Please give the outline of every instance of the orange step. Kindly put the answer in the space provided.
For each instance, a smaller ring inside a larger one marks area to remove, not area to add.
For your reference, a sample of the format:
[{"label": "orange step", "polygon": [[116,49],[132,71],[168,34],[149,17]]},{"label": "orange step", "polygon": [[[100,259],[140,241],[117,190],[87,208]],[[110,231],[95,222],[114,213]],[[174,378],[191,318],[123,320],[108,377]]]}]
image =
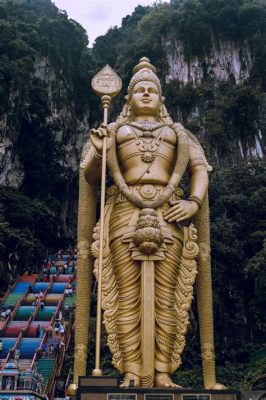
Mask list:
[{"label": "orange step", "polygon": [[25,282],[30,282],[34,283],[36,281],[37,275],[38,274],[33,274],[29,275],[26,273],[24,273],[22,277],[22,281]]}]

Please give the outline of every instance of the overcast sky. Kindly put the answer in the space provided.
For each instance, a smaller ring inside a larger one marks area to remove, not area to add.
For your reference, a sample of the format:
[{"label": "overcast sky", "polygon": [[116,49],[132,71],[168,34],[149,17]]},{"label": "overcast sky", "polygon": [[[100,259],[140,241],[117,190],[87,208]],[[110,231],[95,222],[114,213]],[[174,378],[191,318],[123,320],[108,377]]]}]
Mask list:
[{"label": "overcast sky", "polygon": [[153,4],[155,0],[52,0],[59,9],[66,10],[68,16],[78,22],[87,30],[89,39],[89,46],[91,47],[96,37],[105,34],[110,27],[115,26],[120,26],[123,17],[133,12],[136,6],[140,4],[144,6]]}]

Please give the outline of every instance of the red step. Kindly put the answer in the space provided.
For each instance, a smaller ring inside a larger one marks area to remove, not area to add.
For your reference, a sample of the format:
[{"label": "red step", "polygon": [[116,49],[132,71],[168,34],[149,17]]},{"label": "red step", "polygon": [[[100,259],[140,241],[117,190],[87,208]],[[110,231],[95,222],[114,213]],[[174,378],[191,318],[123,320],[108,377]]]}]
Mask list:
[{"label": "red step", "polygon": [[34,283],[36,281],[37,275],[38,274],[33,274],[29,275],[25,273],[24,273],[22,277],[22,281],[25,282],[30,282]]}]

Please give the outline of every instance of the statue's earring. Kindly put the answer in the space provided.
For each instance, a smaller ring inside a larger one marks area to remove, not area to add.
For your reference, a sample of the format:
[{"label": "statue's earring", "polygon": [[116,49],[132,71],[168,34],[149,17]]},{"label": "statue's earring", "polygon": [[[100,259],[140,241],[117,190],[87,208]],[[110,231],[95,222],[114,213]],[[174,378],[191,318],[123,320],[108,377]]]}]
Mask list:
[{"label": "statue's earring", "polygon": [[126,108],[125,112],[126,110],[125,116],[128,122],[129,120],[130,122],[132,115],[131,108],[129,104],[126,104]]}]

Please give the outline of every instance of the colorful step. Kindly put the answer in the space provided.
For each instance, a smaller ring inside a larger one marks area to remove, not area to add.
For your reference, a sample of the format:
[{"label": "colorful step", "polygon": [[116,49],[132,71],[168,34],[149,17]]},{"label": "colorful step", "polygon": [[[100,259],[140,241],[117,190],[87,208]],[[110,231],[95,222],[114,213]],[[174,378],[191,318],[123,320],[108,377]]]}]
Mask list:
[{"label": "colorful step", "polygon": [[13,293],[9,294],[7,298],[4,301],[4,303],[8,306],[10,305],[15,306],[21,297],[21,293]]},{"label": "colorful step", "polygon": [[59,274],[57,278],[56,277],[56,282],[59,283],[65,283],[70,281],[73,275],[71,274]]},{"label": "colorful step", "polygon": [[46,384],[53,371],[55,363],[55,359],[53,358],[40,358],[37,362],[37,370],[43,377]]},{"label": "colorful step", "polygon": [[14,337],[18,337],[21,331],[21,329],[25,329],[26,325],[27,325],[27,321],[13,321],[9,322],[3,334],[3,337],[10,337],[10,338]]},{"label": "colorful step", "polygon": [[[27,337],[36,337],[42,337],[45,332],[46,329],[50,326],[50,322],[48,321],[32,321],[27,331]],[[40,331],[38,335],[38,336],[37,335],[37,330],[38,326],[40,327]]]},{"label": "colorful step", "polygon": [[32,304],[36,302],[36,297],[34,293],[31,293],[26,295],[22,302],[22,305],[27,306],[32,306]]},{"label": "colorful step", "polygon": [[53,275],[57,274],[57,268],[55,267],[51,267],[49,272],[50,272],[51,275]]},{"label": "colorful step", "polygon": [[30,316],[34,313],[35,307],[33,306],[20,306],[17,310],[16,315],[15,313],[14,320],[17,321],[24,321],[28,320]]},{"label": "colorful step", "polygon": [[2,344],[3,346],[1,351],[0,352],[0,358],[2,359],[6,358],[7,354],[8,354],[9,350],[13,348],[15,344],[17,339],[16,337],[10,338],[3,338],[3,337],[1,338]]},{"label": "colorful step", "polygon": [[39,309],[38,314],[37,312],[36,320],[39,321],[50,321],[52,317],[56,310],[56,306],[46,306],[42,309]]},{"label": "colorful step", "polygon": [[26,273],[24,273],[22,277],[22,281],[24,282],[28,282],[33,283],[35,282],[37,278],[37,274],[30,274],[30,275]]},{"label": "colorful step", "polygon": [[62,298],[62,294],[61,294],[50,293],[46,295],[44,301],[45,305],[50,306],[54,306],[58,305],[58,303],[61,299]]},{"label": "colorful step", "polygon": [[19,282],[16,286],[12,292],[13,293],[18,293],[22,294],[26,293],[28,289],[31,284],[30,282]]},{"label": "colorful step", "polygon": [[19,346],[20,354],[20,358],[30,359],[34,356],[35,352],[40,345],[42,339],[40,338],[23,338],[20,343]]},{"label": "colorful step", "polygon": [[49,290],[49,293],[55,293],[59,294],[60,293],[64,293],[65,288],[66,290],[67,284],[65,283],[54,283]]},{"label": "colorful step", "polygon": [[72,307],[76,300],[76,295],[71,295],[73,296],[65,296],[63,303],[63,307],[67,306],[68,307]]},{"label": "colorful step", "polygon": [[37,282],[32,288],[32,292],[35,293],[40,293],[40,291],[44,292],[47,288],[49,286],[49,282]]}]

